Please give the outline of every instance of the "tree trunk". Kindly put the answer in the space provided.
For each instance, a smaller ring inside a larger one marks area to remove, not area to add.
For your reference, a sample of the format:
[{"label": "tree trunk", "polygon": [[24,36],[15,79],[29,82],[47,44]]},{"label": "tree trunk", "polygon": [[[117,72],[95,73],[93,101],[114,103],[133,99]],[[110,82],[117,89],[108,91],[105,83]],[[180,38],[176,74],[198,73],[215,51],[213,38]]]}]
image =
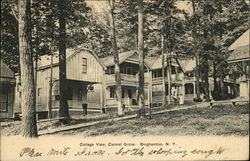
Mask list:
[{"label": "tree trunk", "polygon": [[206,63],[205,63],[207,67],[204,74],[205,89],[205,100],[208,101],[209,101],[210,96],[209,95],[209,86],[208,71],[209,67],[208,64],[208,60],[206,60]]},{"label": "tree trunk", "polygon": [[66,15],[65,11],[66,5],[67,5],[65,1],[58,0],[59,18],[59,92],[60,96],[59,105],[59,114],[60,122],[62,123],[66,123],[68,122],[70,118],[69,113],[67,98],[67,91],[66,72],[66,18],[65,20]]},{"label": "tree trunk", "polygon": [[165,107],[166,105],[166,89],[165,74],[165,55],[164,57],[165,51],[165,49],[164,42],[165,44],[164,39],[164,26],[162,26],[161,41],[162,58],[162,78],[163,76],[162,83],[163,86],[162,91],[162,106]]},{"label": "tree trunk", "polygon": [[118,116],[120,116],[124,115],[124,113],[122,105],[123,105],[122,100],[122,93],[121,80],[120,71],[119,60],[119,56],[117,46],[116,37],[116,33],[114,17],[114,12],[113,14],[114,6],[114,0],[109,0],[110,11],[109,18],[110,16],[110,21],[111,33],[110,31],[111,37],[112,49],[112,53],[114,57],[114,61],[115,67],[114,71],[115,73],[116,91],[116,95],[118,106]]},{"label": "tree trunk", "polygon": [[36,103],[35,96],[34,73],[32,50],[31,41],[31,10],[30,8],[31,4],[31,0],[19,0],[18,4],[19,14],[18,20],[19,22],[19,44],[20,62],[21,74],[22,72],[21,81],[22,97],[21,101],[22,113],[22,136],[27,137],[36,137],[38,136],[37,132],[36,111],[36,106],[35,108]]},{"label": "tree trunk", "polygon": [[217,76],[217,72],[216,67],[215,60],[213,60],[213,79],[214,83],[213,98],[216,99],[217,99],[219,92],[218,94],[219,90],[218,92],[219,88],[218,90]]},{"label": "tree trunk", "polygon": [[172,93],[171,88],[171,56],[169,52],[169,58],[168,56],[167,61],[168,59],[167,64],[168,62],[167,67],[167,71],[168,85],[168,103],[170,106],[171,102],[171,91]]},{"label": "tree trunk", "polygon": [[50,118],[51,120],[52,116],[52,94],[53,80],[53,53],[51,53],[51,60],[50,69],[50,73],[49,88],[48,103],[48,118]]},{"label": "tree trunk", "polygon": [[144,117],[146,116],[145,109],[145,105],[144,88],[144,51],[143,32],[143,0],[139,0],[138,3],[138,44],[139,62],[139,97],[139,104],[138,117]]},{"label": "tree trunk", "polygon": [[[196,50],[195,55],[195,62],[196,66],[195,71],[195,77],[196,97],[197,100],[200,100],[200,90],[199,79],[200,81],[199,74],[198,66],[199,64],[199,56]],[[196,28],[197,27],[193,26],[193,38],[196,45],[197,43],[197,35]],[[194,0],[192,0],[192,5],[193,13],[194,15],[196,11],[195,8],[195,4]]]},{"label": "tree trunk", "polygon": [[[46,18],[48,19],[47,24],[47,31],[49,32],[50,36],[50,49],[51,55],[50,70],[50,74],[49,87],[48,102],[47,106],[48,112],[48,118],[52,119],[52,96],[53,80],[53,60],[54,44],[55,46],[54,39],[55,41],[54,36],[54,23],[52,11]],[[48,1],[49,5],[50,7],[51,5],[50,1],[49,3]],[[48,8],[49,10],[49,7]]]},{"label": "tree trunk", "polygon": [[238,96],[237,86],[236,79],[236,72],[234,72],[233,75],[233,96],[236,97]]},{"label": "tree trunk", "polygon": [[220,76],[220,98],[224,100],[225,98],[226,100],[226,96],[225,89],[224,80],[223,76]]}]

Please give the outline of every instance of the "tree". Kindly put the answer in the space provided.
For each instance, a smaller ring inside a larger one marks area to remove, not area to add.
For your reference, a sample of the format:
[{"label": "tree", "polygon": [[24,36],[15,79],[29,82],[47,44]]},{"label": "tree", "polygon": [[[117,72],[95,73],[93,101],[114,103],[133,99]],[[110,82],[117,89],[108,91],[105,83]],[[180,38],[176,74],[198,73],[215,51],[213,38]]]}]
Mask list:
[{"label": "tree", "polygon": [[29,0],[19,0],[18,7],[18,20],[19,28],[18,32],[19,38],[19,43],[20,63],[20,67],[22,75],[21,76],[22,99],[21,103],[22,111],[22,135],[25,137],[36,137],[38,136],[37,132],[36,113],[36,104],[35,95],[34,74],[33,61],[31,38],[31,30],[32,32],[31,25],[31,1]]},{"label": "tree", "polygon": [[139,95],[139,106],[138,117],[146,117],[145,110],[145,102],[144,85],[144,50],[143,33],[143,0],[139,0],[138,3],[138,44],[139,62],[139,91],[138,89]]},{"label": "tree", "polygon": [[165,40],[164,42],[165,38],[164,39],[165,34],[164,36],[165,30],[165,25],[163,21],[162,23],[162,30],[161,37],[161,41],[162,47],[161,45],[162,55],[162,78],[163,76],[162,82],[163,88],[162,92],[163,90],[162,101],[162,106],[165,107],[166,105],[166,83],[165,79],[166,81],[165,76]]},{"label": "tree", "polygon": [[114,57],[115,68],[114,70],[115,74],[116,90],[116,95],[118,106],[118,116],[122,116],[124,113],[123,114],[122,101],[122,94],[121,79],[120,72],[119,61],[119,57],[117,48],[116,37],[116,31],[114,17],[114,0],[110,0],[108,1],[110,8],[110,27],[111,33],[110,31],[111,38],[112,48],[111,50]]},{"label": "tree", "polygon": [[[200,83],[199,72],[198,68],[196,68],[195,69],[195,77],[196,97],[197,101],[200,100]],[[195,22],[193,25],[193,35],[194,45],[198,44],[197,43],[197,33],[195,25]],[[199,52],[195,51],[195,61],[196,67],[199,65],[199,58],[198,53]],[[192,0],[192,8],[194,16],[196,12],[195,5],[196,7],[195,3],[195,0]]]},{"label": "tree", "polygon": [[67,123],[70,118],[69,113],[67,98],[67,91],[66,72],[66,19],[65,17],[67,16],[66,7],[68,5],[66,1],[57,0],[58,9],[59,13],[59,92],[60,96],[59,105],[59,114],[60,122],[65,123]]},{"label": "tree", "polygon": [[214,0],[205,0],[203,1],[196,1],[195,6],[197,10],[193,15],[192,19],[193,27],[197,30],[196,37],[196,42],[195,48],[200,49],[195,53],[198,53],[200,63],[198,67],[200,71],[202,80],[204,81],[205,92],[205,96],[207,101],[209,100],[209,86],[208,77],[213,75],[214,81],[214,89],[212,93],[214,99],[226,99],[226,91],[224,83],[224,79],[227,74],[227,64],[226,60],[229,54],[227,50],[228,46],[232,43],[232,39],[231,35],[234,35],[242,33],[242,30],[247,23],[247,10],[248,10],[246,5],[243,0],[238,1],[228,0],[230,1]]},{"label": "tree", "polygon": [[3,0],[5,1],[1,1],[1,49],[1,60],[3,60],[16,74],[19,70],[19,58],[18,39],[19,41],[18,34],[18,19],[17,12],[13,13],[14,7],[14,5],[16,9],[18,5],[11,1]]}]

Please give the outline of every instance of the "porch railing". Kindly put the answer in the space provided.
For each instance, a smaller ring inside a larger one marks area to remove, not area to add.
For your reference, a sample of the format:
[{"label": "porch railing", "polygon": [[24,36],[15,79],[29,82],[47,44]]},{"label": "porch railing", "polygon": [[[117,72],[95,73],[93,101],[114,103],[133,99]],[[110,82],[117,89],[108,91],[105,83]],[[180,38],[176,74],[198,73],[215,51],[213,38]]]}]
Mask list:
[{"label": "porch railing", "polygon": [[[120,73],[121,77],[121,80],[126,81],[138,82],[138,75],[132,75],[128,74]],[[110,75],[106,74],[105,77],[105,81],[110,82],[116,81],[115,80],[115,75],[113,74]],[[146,73],[144,76],[145,82],[148,81],[148,77]]]},{"label": "porch railing", "polygon": [[[184,75],[182,74],[176,74],[178,75],[174,74],[171,74],[171,80],[174,81],[180,81],[184,79]],[[164,78],[162,77],[157,77],[152,79],[154,80],[152,81],[156,81],[161,80]],[[165,78],[167,81],[167,76]]]}]

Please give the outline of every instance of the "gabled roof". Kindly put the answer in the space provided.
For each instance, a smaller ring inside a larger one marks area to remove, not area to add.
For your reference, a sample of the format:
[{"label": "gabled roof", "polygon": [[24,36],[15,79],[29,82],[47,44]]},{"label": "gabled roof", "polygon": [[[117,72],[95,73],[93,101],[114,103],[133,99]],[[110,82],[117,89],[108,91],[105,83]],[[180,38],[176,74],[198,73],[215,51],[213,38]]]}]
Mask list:
[{"label": "gabled roof", "polygon": [[[120,65],[122,63],[128,58],[138,52],[135,50],[130,50],[132,51],[122,52],[124,53],[119,53],[119,61]],[[107,67],[115,65],[114,62],[114,57],[115,56],[111,55],[100,59],[105,66]]]},{"label": "gabled roof", "polygon": [[146,62],[151,70],[154,64],[159,58],[159,56],[154,56],[152,57],[146,57],[145,60],[144,58],[145,64]]},{"label": "gabled roof", "polygon": [[1,69],[0,76],[1,77],[3,77],[14,78],[15,76],[14,72],[2,61],[1,62],[1,67],[0,71]]},{"label": "gabled roof", "polygon": [[180,63],[182,65],[184,72],[188,72],[193,71],[196,66],[196,63],[194,59],[188,59],[184,60],[181,60]]},{"label": "gabled roof", "polygon": [[15,82],[15,75],[13,71],[2,61],[1,60],[0,65],[1,63],[0,68],[1,66],[0,71],[0,82],[7,82],[11,83]]},{"label": "gabled roof", "polygon": [[[100,60],[97,55],[84,44],[85,45],[82,45],[75,49],[71,48],[66,49],[66,60],[70,60],[73,56],[83,51],[86,51],[93,55],[95,58],[104,69],[106,68],[105,66]],[[38,62],[38,68],[45,68],[50,66],[51,62],[51,56],[49,55],[43,55],[45,56],[41,56],[39,61]],[[58,65],[59,61],[59,52],[55,52],[54,54],[53,52],[53,65]]]},{"label": "gabled roof", "polygon": [[249,36],[250,32],[249,34],[249,29],[239,37],[235,42],[230,45],[229,50],[235,50],[236,48],[248,45],[249,47]]},{"label": "gabled roof", "polygon": [[[119,53],[119,64],[120,64],[131,58],[134,59],[138,59],[136,60],[139,64],[139,56],[137,51],[135,50],[130,50],[132,51],[122,52],[124,53]],[[100,59],[102,62],[106,67],[112,66],[116,65],[114,63],[114,57],[115,56],[111,55]],[[146,67],[149,68],[149,64],[148,66],[147,62],[144,62]],[[132,57],[135,56],[137,57]]]},{"label": "gabled roof", "polygon": [[[148,65],[151,70],[160,69],[162,68],[162,58],[159,54],[159,56],[149,57],[145,58],[145,61]],[[180,66],[183,71],[183,68],[181,64],[180,64],[178,59],[174,58],[171,58],[171,61],[172,63]],[[167,64],[168,63],[165,63],[165,68]]]},{"label": "gabled roof", "polygon": [[238,62],[249,60],[250,60],[249,45],[244,45],[246,46],[242,46],[235,49],[230,55],[227,60],[228,60],[229,63]]}]

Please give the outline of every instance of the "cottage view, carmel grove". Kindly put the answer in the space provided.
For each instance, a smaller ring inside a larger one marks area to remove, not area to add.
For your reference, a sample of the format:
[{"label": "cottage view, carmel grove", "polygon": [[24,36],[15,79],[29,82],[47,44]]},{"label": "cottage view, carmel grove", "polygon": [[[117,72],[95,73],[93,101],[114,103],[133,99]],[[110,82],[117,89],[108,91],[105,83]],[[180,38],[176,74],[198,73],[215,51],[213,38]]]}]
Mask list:
[{"label": "cottage view, carmel grove", "polygon": [[[249,138],[250,53],[249,48],[249,1],[245,0],[134,0],[104,0],[100,1],[80,0],[50,0],[42,1],[20,0],[16,1],[2,0],[1,5],[1,61],[0,84],[0,114],[1,136],[21,136],[25,138],[36,138],[41,136],[76,135],[87,137],[124,136],[203,136],[236,136],[241,139]],[[73,153],[79,156],[90,154],[109,155],[106,147],[113,148],[117,147],[112,154],[126,156],[134,154],[161,155],[177,155],[186,157],[192,155],[203,155],[204,158],[226,154],[227,150],[219,144],[214,148],[209,147],[205,149],[194,148],[187,150],[182,145],[173,144],[165,145],[166,141],[129,142],[110,140],[106,142],[83,142],[77,143],[82,149]],[[46,154],[36,147],[28,146],[19,152],[21,157]],[[61,152],[52,146],[51,156]],[[92,144],[99,148],[95,153],[89,149]],[[71,154],[74,148],[70,147],[66,151]]]}]

